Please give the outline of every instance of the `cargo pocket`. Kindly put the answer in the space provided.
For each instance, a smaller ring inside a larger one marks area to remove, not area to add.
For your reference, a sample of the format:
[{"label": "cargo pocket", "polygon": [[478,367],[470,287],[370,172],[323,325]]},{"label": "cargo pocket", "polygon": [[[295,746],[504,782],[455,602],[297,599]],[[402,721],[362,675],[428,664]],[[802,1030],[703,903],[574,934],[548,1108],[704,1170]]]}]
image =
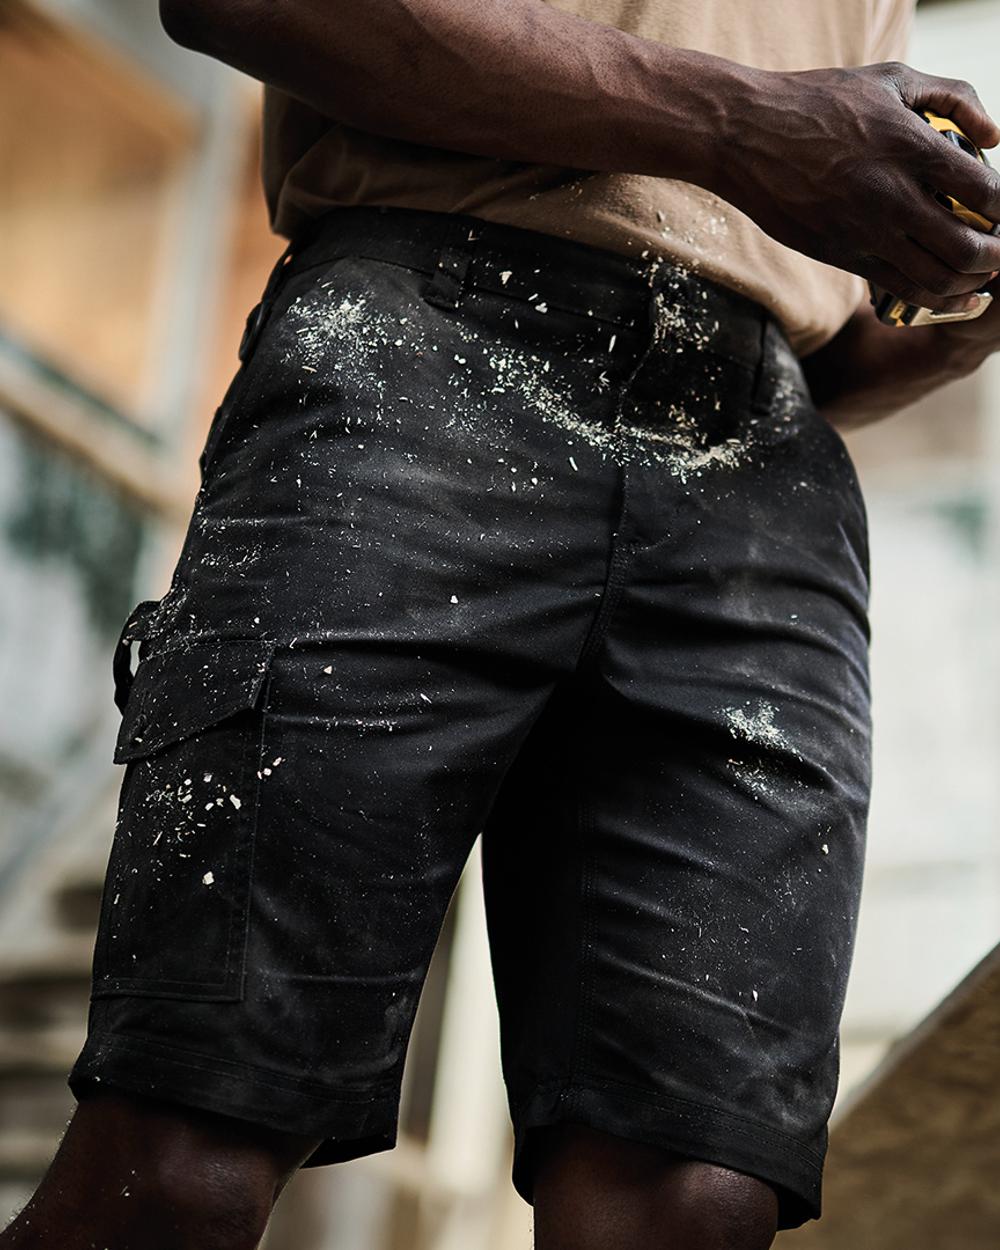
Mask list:
[{"label": "cargo pocket", "polygon": [[120,796],[118,819],[104,890],[94,966],[94,996],[124,994],[235,1002],[242,996],[259,780],[258,772],[266,704],[267,677],[274,644],[238,638],[154,652],[142,659],[129,689],[114,759],[127,765]]}]

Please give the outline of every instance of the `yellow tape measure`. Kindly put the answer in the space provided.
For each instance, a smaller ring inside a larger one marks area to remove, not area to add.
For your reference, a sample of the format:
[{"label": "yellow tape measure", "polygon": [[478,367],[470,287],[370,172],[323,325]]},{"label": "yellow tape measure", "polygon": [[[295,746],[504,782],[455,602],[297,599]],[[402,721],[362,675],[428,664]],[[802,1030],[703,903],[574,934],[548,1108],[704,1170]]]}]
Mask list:
[{"label": "yellow tape measure", "polygon": [[[975,319],[983,314],[992,301],[992,295],[982,291],[979,306],[967,311],[956,313],[938,312],[910,304],[870,282],[871,301],[879,320],[891,326],[917,326]],[[985,155],[952,120],[924,110],[918,114],[948,141],[985,164],[990,164]],[[953,197],[937,191],[934,196],[941,204],[972,227],[994,235],[1000,234],[1000,227],[982,215],[966,207]]]}]

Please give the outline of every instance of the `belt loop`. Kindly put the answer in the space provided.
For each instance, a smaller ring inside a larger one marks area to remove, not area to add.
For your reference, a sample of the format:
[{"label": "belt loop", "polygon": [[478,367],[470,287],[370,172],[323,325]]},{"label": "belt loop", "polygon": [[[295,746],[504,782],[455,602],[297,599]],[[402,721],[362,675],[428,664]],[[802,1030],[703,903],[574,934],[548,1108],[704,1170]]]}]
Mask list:
[{"label": "belt loop", "polygon": [[142,641],[148,639],[152,620],[160,605],[160,600],[147,600],[139,603],[129,615],[122,627],[113,657],[114,700],[120,712],[124,713],[134,676],[131,663],[131,646],[134,641]]},{"label": "belt loop", "polygon": [[469,228],[465,222],[460,222],[456,231],[444,244],[439,255],[434,274],[425,291],[424,298],[433,305],[454,311],[460,307],[469,268],[472,260],[474,247],[479,235],[474,228]]}]

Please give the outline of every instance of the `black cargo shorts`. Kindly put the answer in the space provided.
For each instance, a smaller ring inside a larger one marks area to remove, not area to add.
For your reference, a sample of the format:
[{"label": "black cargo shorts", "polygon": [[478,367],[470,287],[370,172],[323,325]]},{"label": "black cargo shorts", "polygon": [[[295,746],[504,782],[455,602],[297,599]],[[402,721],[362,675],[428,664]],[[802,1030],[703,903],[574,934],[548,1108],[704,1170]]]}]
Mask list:
[{"label": "black cargo shorts", "polygon": [[418,995],[450,895],[479,834],[505,1073],[516,1140],[513,1183],[530,1202],[535,1129],[570,1121],[757,1175],[777,1188],[784,1227],[818,1214],[827,1120],[837,1081],[837,1035],[858,907],[869,774],[865,516],[857,481],[841,439],[816,411],[786,337],[761,308],[686,271],[468,217],[393,209],[342,209],[327,215],[276,269],[244,339],[241,367],[210,428],[195,511],[168,594],[131,614],[116,655],[117,696],[124,713],[115,759],[126,766],[97,944],[89,1038],[69,1080],[79,1096],[97,1083],[324,1140],[311,1163],[339,1161],[393,1146],[403,1060]]}]

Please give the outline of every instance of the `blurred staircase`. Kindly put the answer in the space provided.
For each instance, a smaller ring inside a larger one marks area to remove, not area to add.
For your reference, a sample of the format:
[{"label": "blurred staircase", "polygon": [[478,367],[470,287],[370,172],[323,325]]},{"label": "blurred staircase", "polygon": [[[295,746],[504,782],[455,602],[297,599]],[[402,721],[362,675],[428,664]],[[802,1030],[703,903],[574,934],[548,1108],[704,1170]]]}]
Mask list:
[{"label": "blurred staircase", "polygon": [[2,905],[3,922],[0,928],[0,1228],[25,1203],[50,1161],[75,1104],[65,1080],[85,1037],[92,953],[105,862],[114,822],[114,798],[105,794],[88,815],[84,828],[77,827],[70,845],[54,845],[24,874]]}]

